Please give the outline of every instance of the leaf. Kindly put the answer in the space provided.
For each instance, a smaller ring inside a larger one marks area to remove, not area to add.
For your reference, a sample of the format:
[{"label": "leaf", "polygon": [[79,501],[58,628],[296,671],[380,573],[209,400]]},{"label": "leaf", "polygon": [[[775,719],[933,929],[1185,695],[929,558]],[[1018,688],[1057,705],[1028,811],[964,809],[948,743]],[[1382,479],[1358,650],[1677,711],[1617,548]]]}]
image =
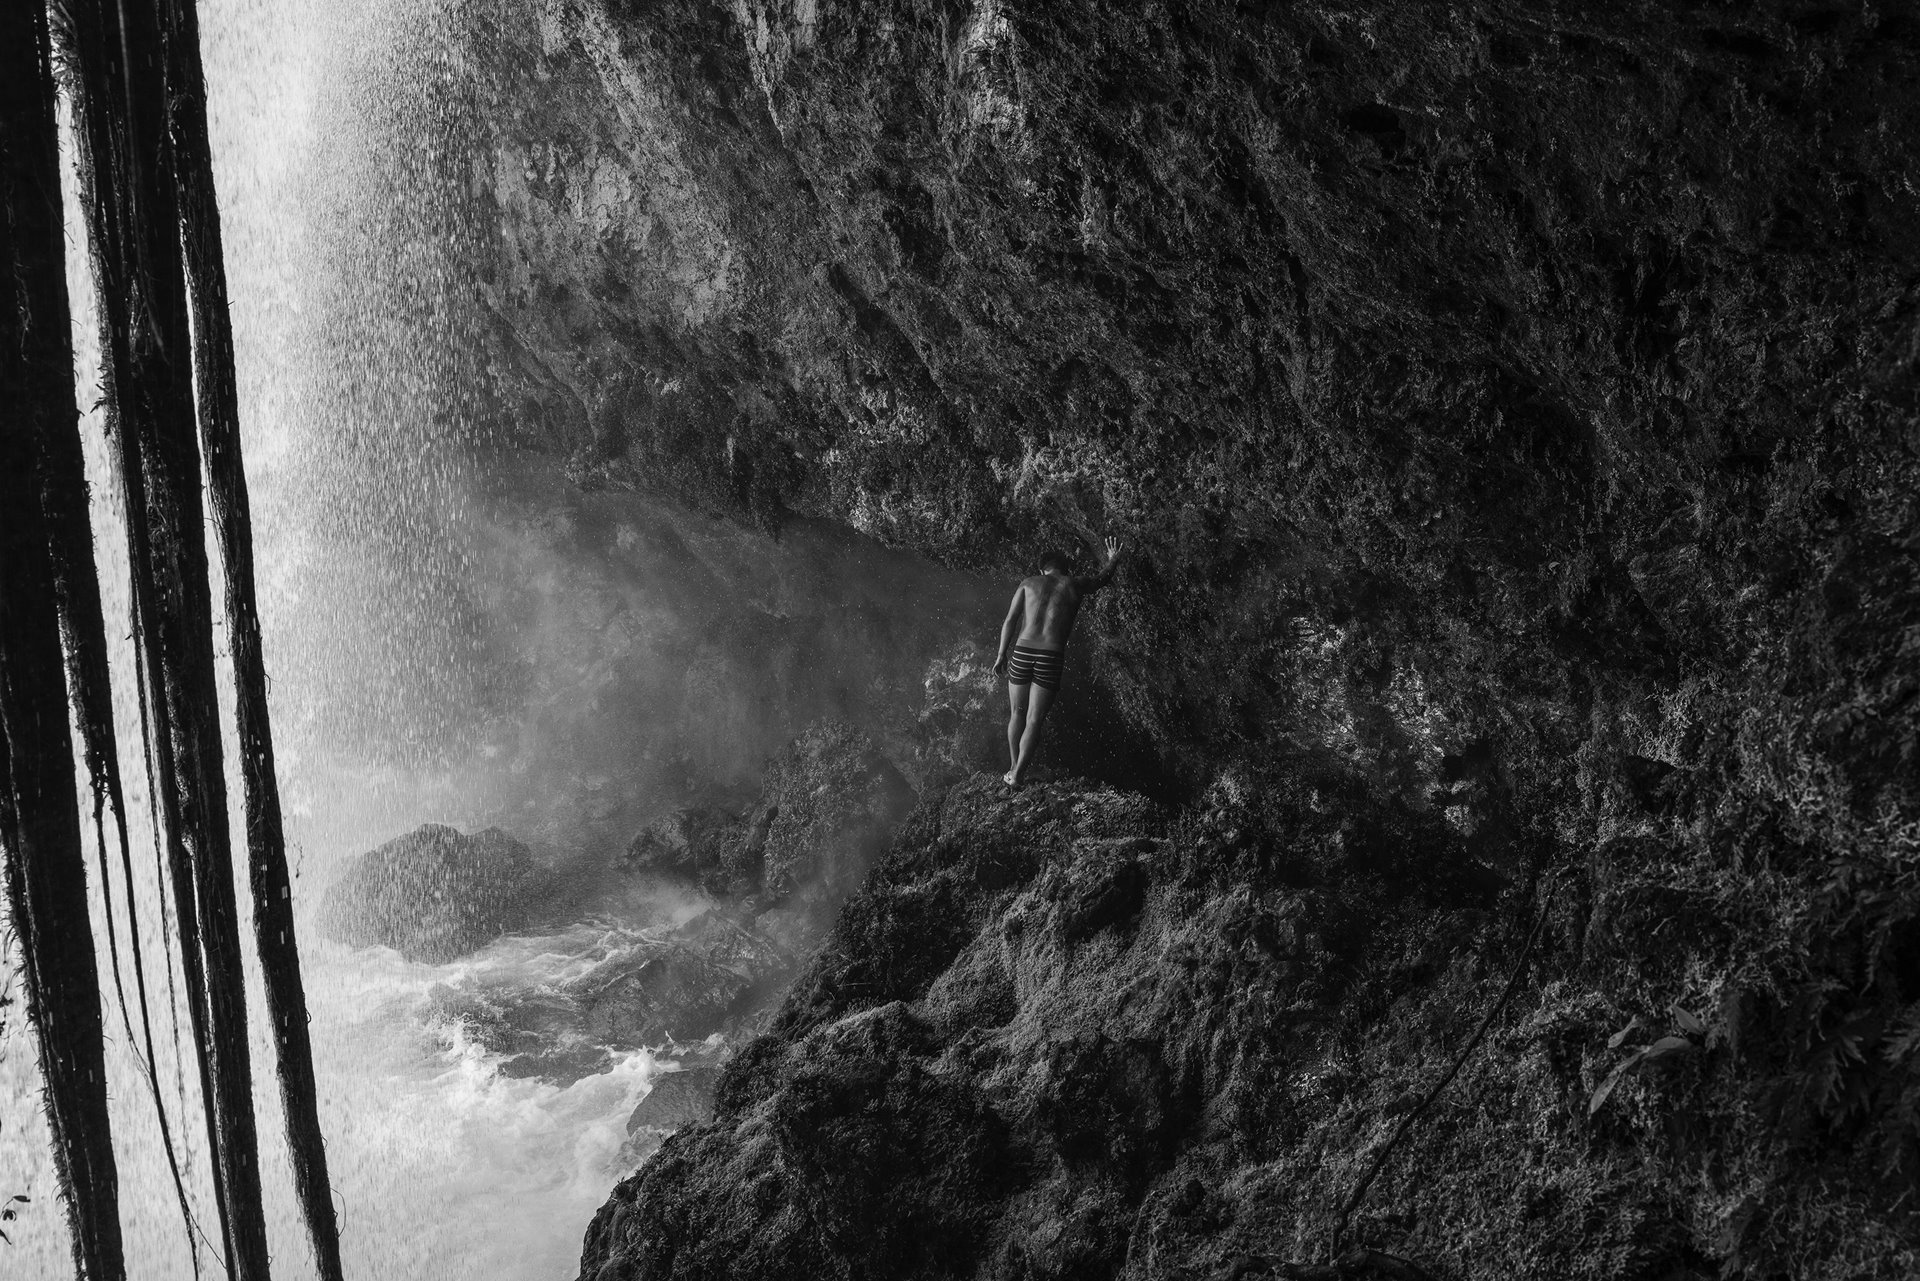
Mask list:
[{"label": "leaf", "polygon": [[1707,1030],[1705,1021],[1676,1003],[1672,1008],[1675,1022],[1683,1032],[1696,1037],[1704,1036]]},{"label": "leaf", "polygon": [[1633,1053],[1616,1065],[1590,1098],[1589,1107],[1589,1117],[1593,1116],[1609,1097],[1619,1082],[1629,1070],[1638,1065],[1647,1054],[1645,1049]]},{"label": "leaf", "polygon": [[1896,1065],[1911,1055],[1920,1045],[1920,1001],[1908,1007],[1894,1023],[1882,1052],[1885,1059],[1890,1065]]},{"label": "leaf", "polygon": [[1636,1015],[1623,1027],[1608,1039],[1607,1048],[1611,1050],[1617,1050],[1623,1045],[1632,1032],[1643,1025],[1641,1019]]},{"label": "leaf", "polygon": [[1648,1060],[1656,1059],[1695,1049],[1694,1043],[1686,1037],[1670,1035],[1660,1038],[1642,1052]]}]

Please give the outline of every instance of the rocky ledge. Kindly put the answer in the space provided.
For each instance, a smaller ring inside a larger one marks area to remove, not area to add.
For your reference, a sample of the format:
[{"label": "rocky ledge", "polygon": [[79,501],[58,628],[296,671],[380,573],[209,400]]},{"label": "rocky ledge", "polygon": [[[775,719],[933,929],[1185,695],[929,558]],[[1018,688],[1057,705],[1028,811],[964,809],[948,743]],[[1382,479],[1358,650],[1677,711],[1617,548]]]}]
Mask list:
[{"label": "rocky ledge", "polygon": [[[1252,792],[1224,785],[1184,811],[1086,780],[1065,779],[1016,792],[978,776],[921,806],[761,1036],[722,1069],[713,1119],[681,1130],[602,1208],[585,1240],[582,1281],[779,1277],[1689,1277],[1716,1275],[1708,1249],[1764,1237],[1754,1207],[1843,1201],[1822,1180],[1849,1180],[1845,1159],[1799,1165],[1762,1143],[1748,1097],[1776,1059],[1764,1044],[1766,1023],[1732,998],[1636,1018],[1591,990],[1645,945],[1650,915],[1676,919],[1690,946],[1737,951],[1725,919],[1699,900],[1653,905],[1638,887],[1588,904],[1547,884],[1510,883],[1474,859],[1445,822],[1364,795],[1333,775]],[[1840,1262],[1894,1259],[1904,1246],[1856,1175],[1851,1218],[1799,1243],[1811,1277]],[[1332,1247],[1340,1210],[1377,1160],[1379,1174]],[[1730,1241],[1706,1236],[1740,1197]],[[1738,1174],[1710,1164],[1739,1152]]]}]

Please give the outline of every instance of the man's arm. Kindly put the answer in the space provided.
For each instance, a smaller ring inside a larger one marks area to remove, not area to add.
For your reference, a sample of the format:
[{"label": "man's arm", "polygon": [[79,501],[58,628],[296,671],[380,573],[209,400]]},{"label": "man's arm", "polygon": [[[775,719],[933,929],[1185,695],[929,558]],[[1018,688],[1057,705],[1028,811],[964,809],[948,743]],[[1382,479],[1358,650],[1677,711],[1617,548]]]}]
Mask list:
[{"label": "man's arm", "polygon": [[1015,591],[1002,628],[998,655],[993,669],[996,674],[1004,674],[1024,616],[1024,584]]},{"label": "man's arm", "polygon": [[1122,554],[1123,548],[1116,538],[1109,537],[1104,540],[1106,559],[1103,567],[1096,575],[1080,577],[1075,580],[1077,588],[1084,594],[1094,592],[1107,585],[1112,579]]}]

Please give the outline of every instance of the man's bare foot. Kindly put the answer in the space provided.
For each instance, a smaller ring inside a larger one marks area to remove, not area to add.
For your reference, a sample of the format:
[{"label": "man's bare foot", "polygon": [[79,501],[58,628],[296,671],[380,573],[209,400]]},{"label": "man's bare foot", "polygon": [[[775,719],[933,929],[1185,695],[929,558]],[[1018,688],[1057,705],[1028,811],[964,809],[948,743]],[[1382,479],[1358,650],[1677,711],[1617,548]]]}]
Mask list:
[{"label": "man's bare foot", "polygon": [[1003,777],[1003,781],[1009,788],[1016,788],[1020,786],[1020,781],[1016,776],[1013,771],[1009,770]]}]

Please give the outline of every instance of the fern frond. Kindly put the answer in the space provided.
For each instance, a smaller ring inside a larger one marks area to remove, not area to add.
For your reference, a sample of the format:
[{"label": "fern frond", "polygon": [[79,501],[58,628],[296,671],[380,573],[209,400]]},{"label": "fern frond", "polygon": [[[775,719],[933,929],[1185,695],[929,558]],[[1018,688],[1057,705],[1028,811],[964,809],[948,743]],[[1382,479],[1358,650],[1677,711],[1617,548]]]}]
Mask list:
[{"label": "fern frond", "polygon": [[1895,1018],[1888,1031],[1887,1039],[1881,1049],[1882,1058],[1891,1066],[1897,1066],[1907,1061],[1920,1046],[1920,1000],[1909,1005]]}]

